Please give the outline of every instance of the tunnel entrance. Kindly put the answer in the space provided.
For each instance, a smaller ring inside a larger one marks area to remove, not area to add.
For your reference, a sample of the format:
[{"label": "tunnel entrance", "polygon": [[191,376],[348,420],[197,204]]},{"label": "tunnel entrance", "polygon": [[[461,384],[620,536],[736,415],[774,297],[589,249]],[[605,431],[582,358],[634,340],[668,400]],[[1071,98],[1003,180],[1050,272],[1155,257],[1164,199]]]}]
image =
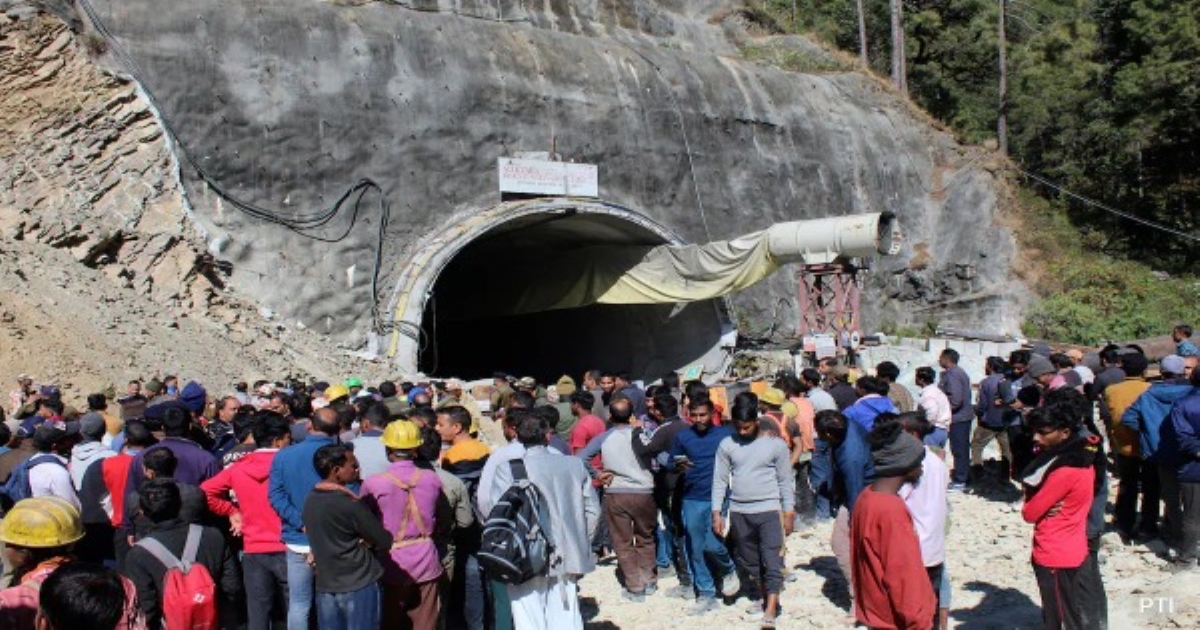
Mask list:
[{"label": "tunnel entrance", "polygon": [[719,363],[721,338],[733,329],[724,298],[681,304],[627,305],[596,304],[575,308],[527,309],[518,313],[509,312],[512,304],[538,304],[539,291],[574,275],[573,269],[547,264],[549,255],[583,251],[600,246],[651,246],[679,242],[678,238],[643,221],[633,221],[614,212],[559,206],[548,212],[534,212],[494,224],[457,250],[436,276],[424,304],[421,326],[423,341],[418,350],[417,365],[423,373],[472,379],[489,376],[495,369],[549,383],[565,373],[577,379],[586,369],[629,369],[635,378],[658,379],[665,371],[703,361],[708,365]]}]

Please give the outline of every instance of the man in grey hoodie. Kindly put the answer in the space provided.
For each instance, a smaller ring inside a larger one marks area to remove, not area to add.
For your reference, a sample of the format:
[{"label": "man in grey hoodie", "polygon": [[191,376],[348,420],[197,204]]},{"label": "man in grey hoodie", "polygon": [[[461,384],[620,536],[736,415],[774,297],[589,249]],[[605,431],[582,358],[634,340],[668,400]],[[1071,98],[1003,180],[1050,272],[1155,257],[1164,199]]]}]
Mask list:
[{"label": "man in grey hoodie", "polygon": [[115,559],[113,528],[110,518],[111,503],[106,508],[100,496],[90,497],[81,492],[85,475],[91,467],[116,454],[101,442],[106,432],[106,421],[100,413],[93,411],[82,416],[79,422],[81,441],[72,448],[69,466],[70,478],[81,502],[81,514],[85,530],[85,537],[76,545],[76,553],[81,559],[96,563]]}]

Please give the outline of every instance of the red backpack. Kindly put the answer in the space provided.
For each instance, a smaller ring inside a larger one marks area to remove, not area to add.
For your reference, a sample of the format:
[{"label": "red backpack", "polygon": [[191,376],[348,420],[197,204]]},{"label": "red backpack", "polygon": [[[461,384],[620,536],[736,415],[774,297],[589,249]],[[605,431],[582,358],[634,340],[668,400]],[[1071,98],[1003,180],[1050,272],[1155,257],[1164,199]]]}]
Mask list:
[{"label": "red backpack", "polygon": [[216,586],[208,570],[201,564],[195,563],[203,528],[194,524],[189,527],[182,558],[177,558],[158,541],[152,538],[141,539],[136,544],[147,551],[167,568],[162,585],[162,613],[164,630],[215,630],[219,624],[217,604]]}]

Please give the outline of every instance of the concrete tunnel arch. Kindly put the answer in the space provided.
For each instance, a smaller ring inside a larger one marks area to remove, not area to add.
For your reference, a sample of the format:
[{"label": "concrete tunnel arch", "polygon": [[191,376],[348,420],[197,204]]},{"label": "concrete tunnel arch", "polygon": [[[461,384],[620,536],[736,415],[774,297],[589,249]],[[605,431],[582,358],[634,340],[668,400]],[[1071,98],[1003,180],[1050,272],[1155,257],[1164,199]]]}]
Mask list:
[{"label": "concrete tunnel arch", "polygon": [[679,245],[688,242],[668,227],[635,210],[600,200],[572,198],[542,198],[505,202],[455,215],[426,239],[406,259],[389,304],[397,322],[388,339],[387,354],[401,374],[423,373],[445,377],[482,378],[497,369],[552,382],[565,372],[577,379],[586,368],[629,369],[636,378],[655,379],[667,370],[703,362],[708,373],[719,371],[737,334],[728,297],[676,304],[598,305],[505,316],[474,316],[469,288],[481,282],[537,283],[537,273],[518,278],[508,275],[508,269],[536,269],[539,254],[592,244]]}]

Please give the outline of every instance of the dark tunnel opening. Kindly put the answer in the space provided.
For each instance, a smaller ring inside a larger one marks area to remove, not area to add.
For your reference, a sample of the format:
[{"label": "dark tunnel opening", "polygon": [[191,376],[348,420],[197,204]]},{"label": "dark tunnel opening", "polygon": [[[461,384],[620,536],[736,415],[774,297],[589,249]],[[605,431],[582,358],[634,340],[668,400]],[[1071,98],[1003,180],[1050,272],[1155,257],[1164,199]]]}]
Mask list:
[{"label": "dark tunnel opening", "polygon": [[634,377],[654,380],[666,371],[694,363],[718,345],[722,334],[723,306],[718,299],[681,304],[623,305],[600,304],[519,314],[496,313],[522,293],[536,292],[544,285],[548,286],[573,273],[571,269],[547,269],[546,256],[596,246],[656,246],[665,240],[645,227],[612,215],[565,213],[528,215],[499,225],[468,244],[442,270],[426,303],[423,320],[426,340],[419,355],[419,368],[426,373],[471,379],[485,377],[498,370],[551,383],[564,373],[578,380],[585,369],[630,370]]}]

